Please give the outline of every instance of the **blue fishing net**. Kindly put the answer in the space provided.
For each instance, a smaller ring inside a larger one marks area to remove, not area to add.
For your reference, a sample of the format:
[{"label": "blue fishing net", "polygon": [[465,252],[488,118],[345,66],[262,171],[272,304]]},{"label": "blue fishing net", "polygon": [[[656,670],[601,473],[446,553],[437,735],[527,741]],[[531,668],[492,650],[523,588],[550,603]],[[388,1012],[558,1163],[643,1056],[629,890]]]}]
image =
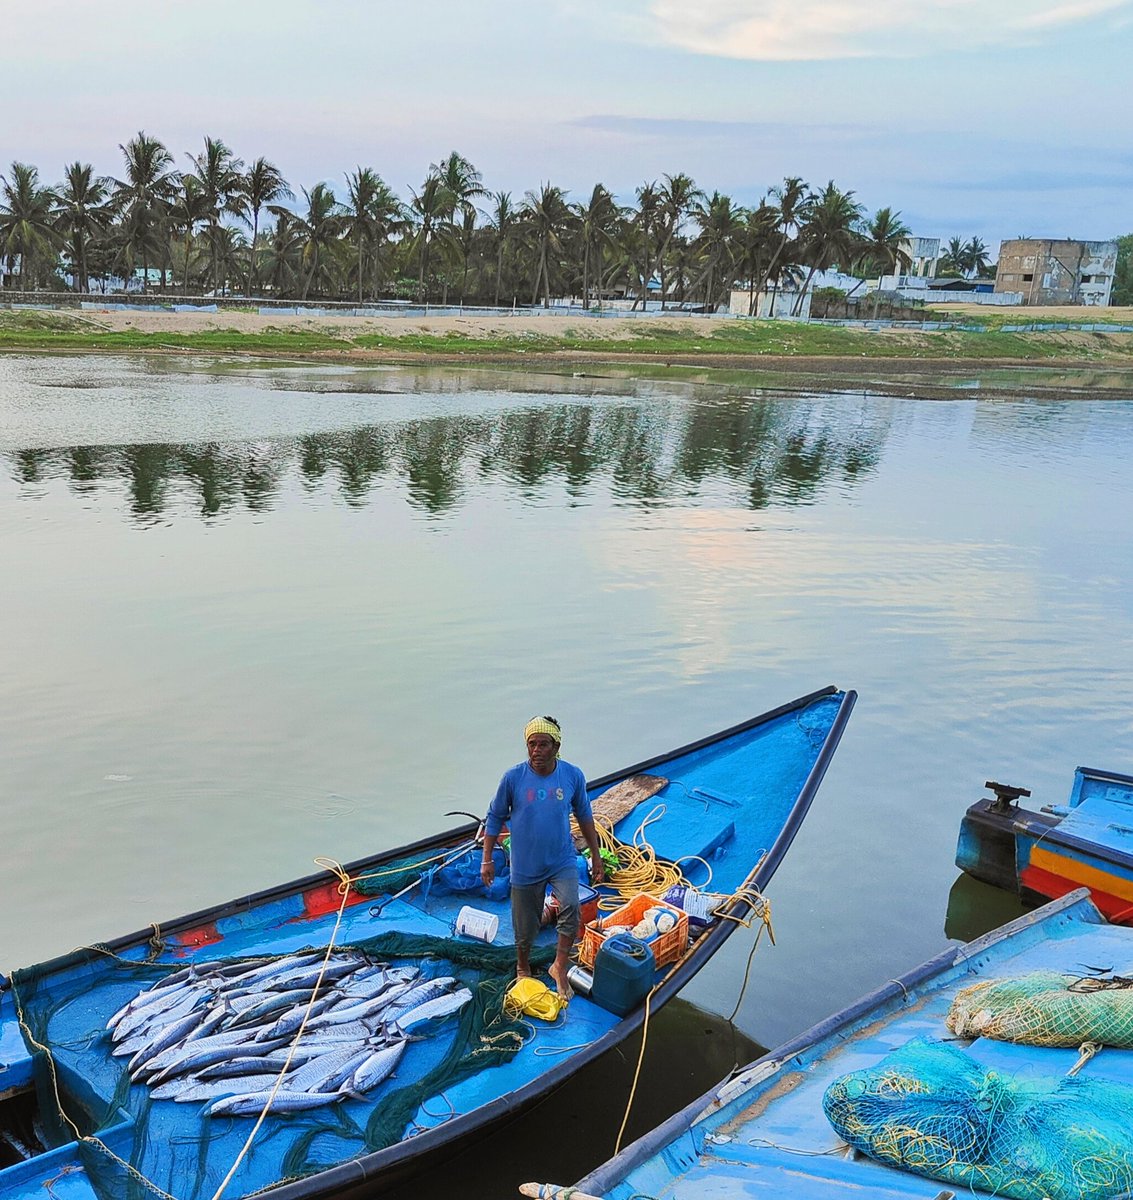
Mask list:
[{"label": "blue fishing net", "polygon": [[499,900],[508,897],[510,886],[510,865],[505,851],[499,846],[494,852],[495,880],[490,888],[485,888],[480,880],[481,852],[477,846],[449,861],[433,861],[430,856],[414,855],[383,866],[380,872],[362,876],[352,881],[352,887],[358,894],[392,896],[419,882],[421,896],[455,894],[479,895]]},{"label": "blue fishing net", "polygon": [[823,1098],[824,1111],[838,1134],[852,1146],[883,1163],[946,1182],[1020,1200],[1113,1200],[1133,1190],[1133,1087],[1077,1076],[1008,1075],[987,1069],[969,1055],[947,1044],[917,1039],[883,1058],[877,1065],[845,1075],[830,1085]]}]

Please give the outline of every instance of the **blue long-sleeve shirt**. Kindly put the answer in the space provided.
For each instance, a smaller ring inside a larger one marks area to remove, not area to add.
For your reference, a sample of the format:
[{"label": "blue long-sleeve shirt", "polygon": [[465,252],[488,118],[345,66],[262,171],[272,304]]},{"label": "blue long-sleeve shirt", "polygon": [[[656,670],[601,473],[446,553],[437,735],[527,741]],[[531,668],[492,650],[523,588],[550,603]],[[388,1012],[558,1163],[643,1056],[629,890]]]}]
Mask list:
[{"label": "blue long-sleeve shirt", "polygon": [[576,853],[570,830],[571,812],[580,822],[593,820],[583,772],[572,764],[559,760],[550,776],[540,776],[526,761],[511,768],[504,774],[489,809],[485,829],[488,836],[497,837],[505,824],[509,825],[511,837],[511,882],[521,886],[544,882],[573,863]]}]

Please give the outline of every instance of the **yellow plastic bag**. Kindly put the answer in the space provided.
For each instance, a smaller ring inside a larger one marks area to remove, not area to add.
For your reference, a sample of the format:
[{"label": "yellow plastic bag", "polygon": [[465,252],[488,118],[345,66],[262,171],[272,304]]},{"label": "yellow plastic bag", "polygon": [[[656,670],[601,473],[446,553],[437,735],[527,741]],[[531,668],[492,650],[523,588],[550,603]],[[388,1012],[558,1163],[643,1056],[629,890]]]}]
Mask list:
[{"label": "yellow plastic bag", "polygon": [[566,1001],[540,981],[531,977],[519,978],[507,991],[504,1004],[506,1012],[513,1018],[524,1015],[552,1023],[566,1005]]}]

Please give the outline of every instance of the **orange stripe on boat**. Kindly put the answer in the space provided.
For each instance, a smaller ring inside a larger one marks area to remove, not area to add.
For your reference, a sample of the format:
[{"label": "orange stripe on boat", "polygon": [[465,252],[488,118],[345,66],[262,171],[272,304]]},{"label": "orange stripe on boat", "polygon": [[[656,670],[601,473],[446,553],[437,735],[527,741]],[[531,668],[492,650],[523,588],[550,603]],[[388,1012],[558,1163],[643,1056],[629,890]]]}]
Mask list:
[{"label": "orange stripe on boat", "polygon": [[1030,866],[1072,881],[1078,886],[1082,886],[1123,899],[1128,904],[1133,904],[1133,881],[1085,863],[1036,844],[1030,853]]}]

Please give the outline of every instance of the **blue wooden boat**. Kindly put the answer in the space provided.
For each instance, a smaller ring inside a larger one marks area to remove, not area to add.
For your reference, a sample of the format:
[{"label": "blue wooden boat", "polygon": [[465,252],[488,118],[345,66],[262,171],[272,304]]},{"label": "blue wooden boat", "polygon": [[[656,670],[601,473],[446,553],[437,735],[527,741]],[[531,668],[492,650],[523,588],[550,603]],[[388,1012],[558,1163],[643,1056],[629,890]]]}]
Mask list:
[{"label": "blue wooden boat", "polygon": [[[927,1051],[972,1063],[980,1084],[963,1113],[977,1112],[992,1130],[1007,1135],[1012,1105],[1002,1099],[1030,1093],[1040,1114],[1058,1091],[1070,1090],[1078,1134],[1105,1124],[1096,1096],[1119,1097],[1123,1104],[1109,1128],[1123,1152],[1122,1166],[1110,1172],[1106,1196],[1128,1196],[1133,1174],[1133,1131],[1128,1116],[1133,1087],[1133,1049],[1104,1047],[1090,1059],[1074,1044],[1059,1047],[1026,1045],[989,1036],[961,1037],[945,1024],[951,1012],[966,1011],[956,996],[974,984],[1039,977],[1038,972],[1097,981],[1103,968],[1133,984],[1133,930],[1107,923],[1081,888],[966,945],[946,951],[751,1064],[692,1103],[566,1190],[551,1184],[524,1184],[523,1195],[550,1197],[675,1200],[712,1197],[807,1200],[922,1197],[940,1200],[993,1193],[971,1182],[934,1178],[884,1163],[850,1145],[835,1129],[823,1102],[838,1119],[845,1096],[868,1096],[866,1080],[888,1077],[886,1086],[897,1091],[897,1063]],[[1017,1149],[1019,1160],[991,1164],[1025,1176],[1021,1191],[1003,1187],[997,1195],[1089,1195],[1073,1180],[1058,1192]],[[927,1158],[963,1138],[941,1122],[939,1139],[924,1138],[922,1127],[891,1130],[881,1144],[904,1150],[928,1143]],[[1078,1166],[1104,1163],[1101,1154],[1075,1157]],[[942,1108],[940,1098],[929,1093],[914,1100]],[[978,1146],[973,1122],[961,1132]],[[1133,1008],[1133,992],[1125,990],[1124,1012]]]},{"label": "blue wooden boat", "polygon": [[[283,1200],[374,1195],[472,1143],[488,1129],[506,1122],[641,1027],[642,1005],[621,1016],[580,995],[552,1022],[515,1020],[501,1001],[515,966],[506,888],[487,896],[479,882],[478,824],[474,821],[427,839],[0,977],[0,1197],[73,1200],[166,1196],[190,1200],[270,1194]],[[590,783],[595,808],[646,782],[657,792],[614,824],[613,834],[628,843],[648,815],[647,837],[660,861],[683,862],[689,881],[732,898],[725,910],[739,920],[749,916],[800,826],[843,732],[856,695],[829,687],[723,731]],[[650,973],[652,1011],[674,996],[723,944],[738,922],[712,920],[674,961]],[[455,935],[458,917],[467,904],[499,922],[493,944]],[[338,1050],[312,1046],[339,1035],[355,1039]],[[419,997],[410,1011],[387,1003],[394,995]],[[366,1012],[349,1021],[335,1016],[358,1003]],[[393,1050],[398,1057],[391,1075],[379,1056]],[[377,994],[383,1006],[379,1021],[368,1007]],[[549,960],[555,933],[547,929],[543,950]]]},{"label": "blue wooden boat", "polygon": [[1037,902],[1059,897],[1079,887],[1087,887],[1096,906],[1113,922],[1133,925],[1133,777],[1079,766],[1066,805],[1047,805],[1036,811],[1022,807],[1019,801],[1030,797],[1030,791],[990,781],[984,785],[995,793],[971,806],[962,819],[955,864],[977,880],[1017,893],[1024,901]]}]

